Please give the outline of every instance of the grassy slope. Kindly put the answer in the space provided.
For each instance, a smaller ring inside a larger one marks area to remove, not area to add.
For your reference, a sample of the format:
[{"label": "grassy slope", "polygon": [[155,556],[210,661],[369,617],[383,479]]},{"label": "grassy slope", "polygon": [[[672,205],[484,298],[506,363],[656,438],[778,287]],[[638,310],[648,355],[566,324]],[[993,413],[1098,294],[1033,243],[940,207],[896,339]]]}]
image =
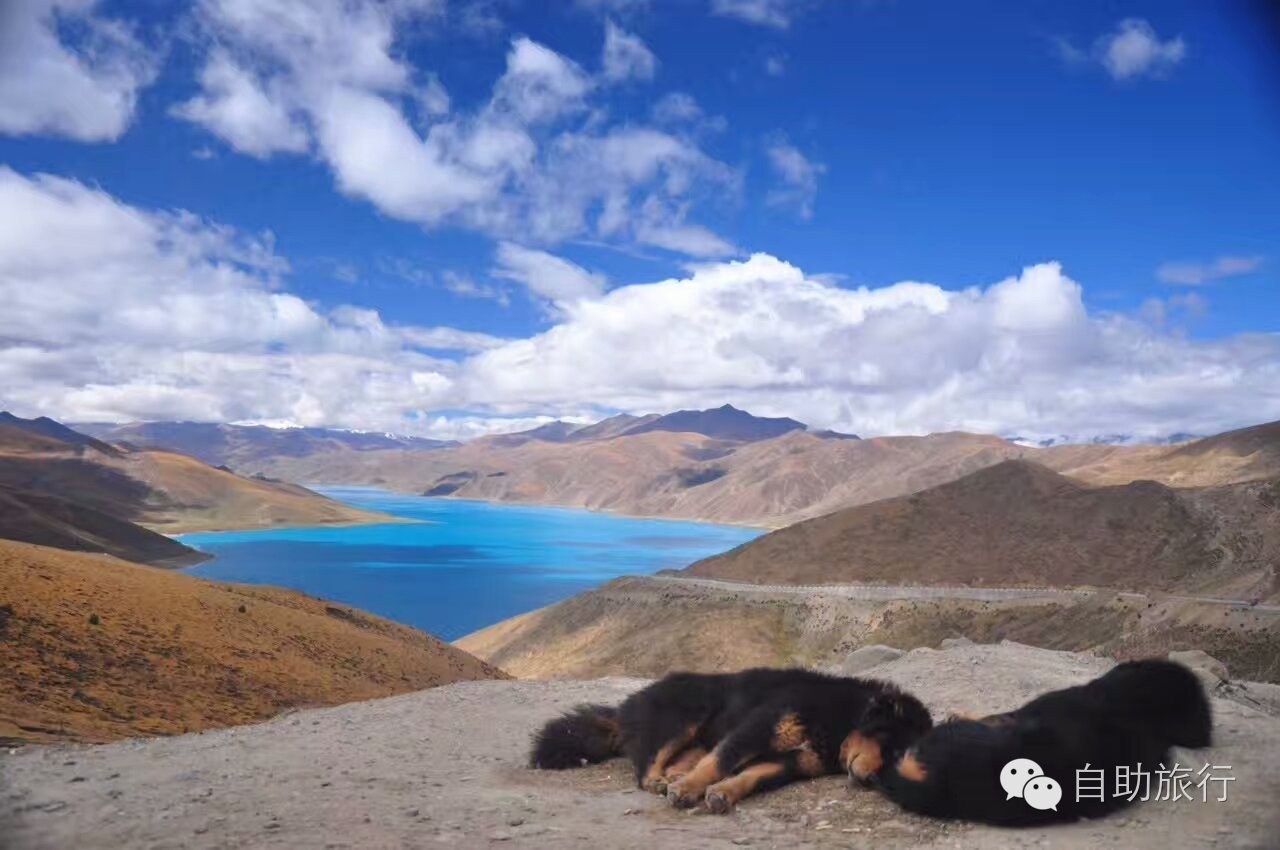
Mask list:
[{"label": "grassy slope", "polygon": [[293,706],[326,705],[378,697],[464,680],[506,677],[502,672],[426,634],[352,609],[281,589],[216,583],[110,558],[0,541],[0,710],[0,741],[108,740],[145,734],[171,734],[262,720]]}]

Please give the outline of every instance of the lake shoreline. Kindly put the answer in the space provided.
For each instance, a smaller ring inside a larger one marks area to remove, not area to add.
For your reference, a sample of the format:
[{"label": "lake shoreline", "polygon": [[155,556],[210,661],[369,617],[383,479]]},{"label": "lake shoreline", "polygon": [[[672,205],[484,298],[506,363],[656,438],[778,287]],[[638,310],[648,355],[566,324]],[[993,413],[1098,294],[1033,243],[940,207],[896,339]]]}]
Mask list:
[{"label": "lake shoreline", "polygon": [[417,498],[456,502],[467,502],[499,506],[559,509],[630,519],[689,523],[750,529],[769,532],[786,526],[769,524],[693,518],[675,516],[631,513],[609,508],[596,508],[547,502],[523,501],[455,496],[429,496],[409,491],[393,490],[373,485],[339,484],[309,484],[305,486],[323,494],[325,490],[346,489],[366,490]]},{"label": "lake shoreline", "polygon": [[182,572],[213,581],[280,586],[345,604],[450,640],[521,613],[544,607],[624,575],[645,575],[676,568],[731,549],[763,533],[763,529],[666,517],[637,517],[570,506],[419,496],[374,487],[339,485],[317,489],[325,495],[358,509],[390,517],[388,522],[203,532],[179,535],[176,539],[213,558]]}]

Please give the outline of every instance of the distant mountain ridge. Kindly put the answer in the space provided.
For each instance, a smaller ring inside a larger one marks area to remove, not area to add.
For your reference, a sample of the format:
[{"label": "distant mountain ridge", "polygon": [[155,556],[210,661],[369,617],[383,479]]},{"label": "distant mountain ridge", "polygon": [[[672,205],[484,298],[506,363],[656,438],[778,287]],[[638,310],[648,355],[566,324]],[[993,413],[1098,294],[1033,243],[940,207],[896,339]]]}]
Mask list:
[{"label": "distant mountain ridge", "polygon": [[75,426],[85,433],[113,443],[123,443],[134,447],[167,449],[191,456],[211,465],[240,469],[274,457],[304,457],[321,452],[347,450],[355,452],[401,449],[431,450],[458,444],[453,442],[389,434],[308,427],[277,428],[260,425],[243,425],[190,422],[147,422],[125,424],[85,423]]},{"label": "distant mountain ridge", "polygon": [[22,419],[7,411],[0,411],[0,426],[16,429],[34,435],[51,439],[71,446],[88,447],[107,455],[118,455],[118,451],[106,443],[94,438],[86,433],[80,432],[47,417],[40,417],[33,419]]},{"label": "distant mountain ridge", "polygon": [[792,431],[806,430],[807,426],[793,419],[758,417],[727,404],[710,410],[681,410],[636,424],[621,433],[625,435],[635,435],[656,431],[695,433],[716,439],[730,440],[738,442],[750,442],[777,437]]},{"label": "distant mountain ridge", "polygon": [[557,421],[518,433],[493,435],[454,445],[380,439],[358,449],[328,432],[313,435],[299,429],[256,440],[263,428],[163,423],[116,427],[114,437],[160,436],[166,426],[206,436],[210,446],[190,448],[237,471],[304,483],[365,485],[434,496],[570,506],[635,514],[778,527],[853,506],[924,490],[1011,458],[1025,458],[1090,484],[1124,484],[1144,477],[1175,487],[1207,487],[1280,475],[1280,422],[1166,445],[1098,443],[1028,446],[990,435],[955,432],[861,439],[855,435],[809,429],[794,419],[758,417],[727,405],[715,409],[640,416],[620,414],[589,425]]}]

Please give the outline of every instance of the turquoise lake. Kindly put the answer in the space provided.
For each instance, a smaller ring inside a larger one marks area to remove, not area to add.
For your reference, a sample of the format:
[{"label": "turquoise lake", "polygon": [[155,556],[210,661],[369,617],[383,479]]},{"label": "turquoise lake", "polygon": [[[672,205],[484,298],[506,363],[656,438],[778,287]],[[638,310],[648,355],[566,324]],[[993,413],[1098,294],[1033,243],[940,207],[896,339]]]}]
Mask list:
[{"label": "turquoise lake", "polygon": [[334,487],[316,489],[347,504],[425,522],[189,534],[179,537],[185,543],[216,557],[186,571],[207,579],[284,586],[363,609],[451,640],[506,618],[561,600],[625,574],[642,574],[682,566],[746,542],[763,532],[754,529],[694,522],[639,519],[566,508],[519,506],[412,496],[368,488]]}]

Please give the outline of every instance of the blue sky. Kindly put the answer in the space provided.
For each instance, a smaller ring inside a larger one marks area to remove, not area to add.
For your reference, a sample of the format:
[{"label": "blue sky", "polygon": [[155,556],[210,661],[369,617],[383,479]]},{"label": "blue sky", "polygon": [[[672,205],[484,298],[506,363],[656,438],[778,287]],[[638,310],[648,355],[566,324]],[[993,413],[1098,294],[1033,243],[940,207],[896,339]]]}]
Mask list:
[{"label": "blue sky", "polygon": [[[1280,416],[1280,256],[1280,51],[1245,4],[824,2],[820,0],[586,0],[576,3],[371,0],[329,5],[287,0],[209,0],[192,4],[19,0],[5,11],[9,58],[0,58],[0,164],[8,169],[8,220],[48,248],[49,258],[0,242],[0,283],[21,306],[0,322],[0,368],[14,409],[73,418],[252,419],[467,435],[560,415],[579,417],[725,402],[870,434],[959,428],[1068,436],[1210,430]],[[115,299],[105,317],[85,320],[102,298]],[[47,217],[23,215],[37,201],[48,203]]]}]

